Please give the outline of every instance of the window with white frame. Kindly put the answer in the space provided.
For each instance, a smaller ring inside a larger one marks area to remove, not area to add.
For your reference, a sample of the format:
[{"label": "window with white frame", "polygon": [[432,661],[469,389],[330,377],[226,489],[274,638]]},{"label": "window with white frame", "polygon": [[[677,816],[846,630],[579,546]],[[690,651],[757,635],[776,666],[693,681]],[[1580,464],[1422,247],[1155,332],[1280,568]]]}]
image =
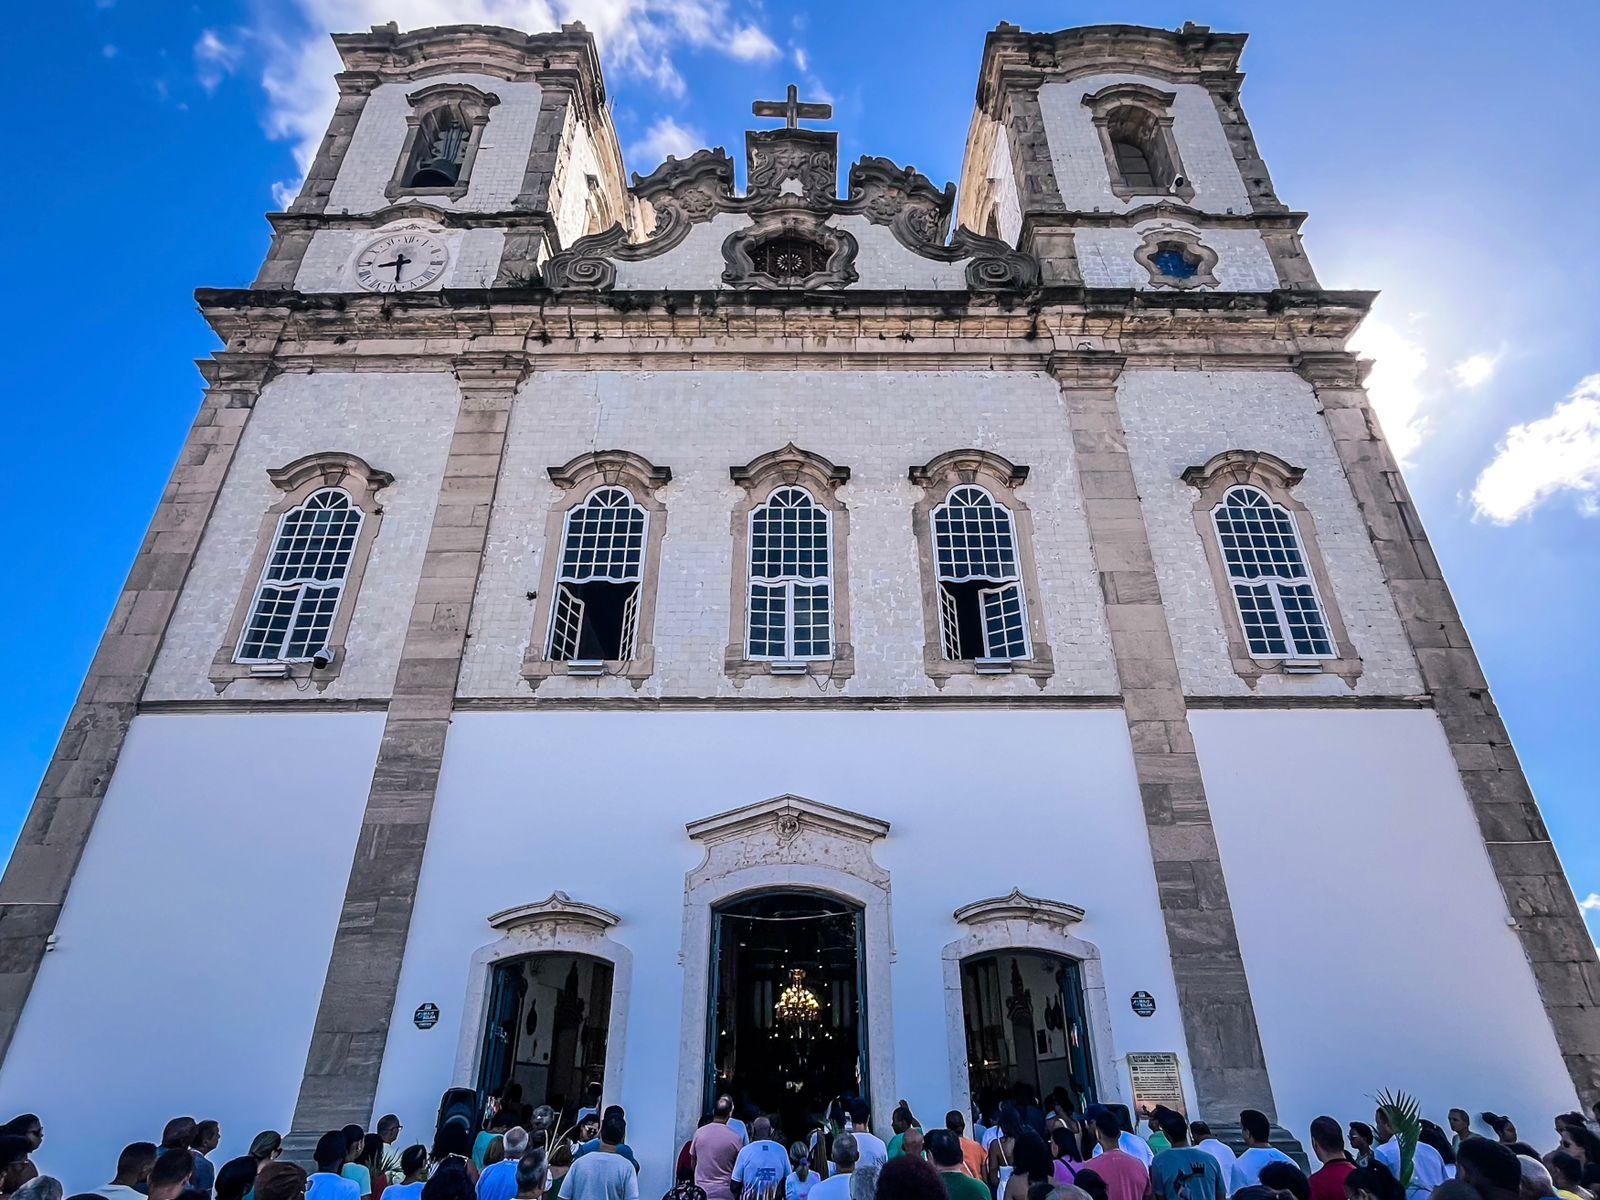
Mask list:
[{"label": "window with white frame", "polygon": [[827,659],[832,653],[831,515],[802,487],[785,487],[774,491],[767,501],[751,512],[749,531],[749,591],[746,645],[748,658],[755,660],[792,661]]},{"label": "window with white frame", "polygon": [[1012,514],[984,488],[971,484],[955,487],[932,513],[932,536],[938,594],[941,649],[946,660],[1027,659],[1030,655],[1026,602],[1018,561],[1017,538]]},{"label": "window with white frame", "polygon": [[1317,659],[1335,657],[1333,640],[1292,513],[1254,486],[1242,485],[1230,488],[1211,513],[1217,539],[1250,654],[1260,658]]},{"label": "window with white frame", "polygon": [[547,643],[547,658],[558,662],[631,660],[635,654],[649,515],[625,488],[603,485],[566,513]]},{"label": "window with white frame", "polygon": [[234,657],[240,663],[307,662],[328,644],[349,574],[365,514],[342,488],[324,488],[311,493],[305,501],[281,515]]}]

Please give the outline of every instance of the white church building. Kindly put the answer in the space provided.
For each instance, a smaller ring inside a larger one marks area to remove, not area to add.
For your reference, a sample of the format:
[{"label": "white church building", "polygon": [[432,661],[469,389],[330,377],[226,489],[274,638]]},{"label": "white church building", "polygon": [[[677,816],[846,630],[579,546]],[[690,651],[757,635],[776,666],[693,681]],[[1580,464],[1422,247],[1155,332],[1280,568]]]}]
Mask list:
[{"label": "white church building", "polygon": [[1374,296],[1322,288],[1240,108],[1242,34],[1113,26],[987,35],[960,180],[943,188],[881,156],[841,165],[825,105],[761,102],[740,163],[718,148],[626,175],[592,36],[576,25],[540,35],[474,25],[340,35],[339,101],[320,151],[253,285],[197,293],[217,338],[201,406],[0,886],[0,1110],[38,1112],[53,1135],[37,1160],[76,1192],[108,1179],[119,1148],[180,1114],[221,1120],[225,1158],[266,1127],[304,1136],[392,1111],[424,1142],[449,1087],[572,1104],[591,1083],[624,1108],[653,1195],[712,1097],[727,1091],[798,1126],[841,1092],[867,1096],[880,1127],[901,1097],[927,1121],[1013,1082],[1128,1106],[1162,1100],[1223,1127],[1257,1107],[1299,1139],[1318,1113],[1369,1121],[1377,1089],[1409,1089],[1437,1121],[1448,1106],[1505,1111],[1530,1132],[1600,1092],[1600,970],[1572,894],[1347,345]]}]

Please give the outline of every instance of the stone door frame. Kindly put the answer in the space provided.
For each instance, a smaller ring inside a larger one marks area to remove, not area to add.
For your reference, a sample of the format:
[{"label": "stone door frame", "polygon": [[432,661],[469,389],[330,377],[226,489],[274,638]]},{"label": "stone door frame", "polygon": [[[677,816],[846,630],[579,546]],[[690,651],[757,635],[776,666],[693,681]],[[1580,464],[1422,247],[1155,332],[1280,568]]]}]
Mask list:
[{"label": "stone door frame", "polygon": [[491,926],[504,932],[502,937],[477,949],[471,957],[454,1069],[454,1086],[476,1088],[481,1061],[483,1027],[487,1014],[494,965],[503,961],[535,955],[578,954],[609,962],[613,972],[602,1094],[608,1103],[616,1103],[621,1095],[632,982],[633,954],[628,947],[607,935],[621,919],[604,909],[572,900],[566,893],[556,891],[544,902],[505,910],[487,918]]},{"label": "stone door frame", "polygon": [[981,900],[958,909],[953,917],[969,929],[964,936],[947,944],[942,951],[951,1107],[965,1113],[972,1111],[961,970],[966,959],[989,953],[1040,951],[1076,961],[1080,968],[1091,1053],[1100,1103],[1130,1103],[1130,1099],[1118,1063],[1100,949],[1069,931],[1084,915],[1083,909],[1056,901],[1037,899],[1014,889],[1008,896]]},{"label": "stone door frame", "polygon": [[894,958],[889,873],[872,859],[871,844],[887,835],[889,823],[790,794],[688,824],[689,837],[705,846],[705,860],[686,875],[682,940],[683,1000],[675,1129],[679,1146],[693,1135],[702,1112],[708,1044],[713,912],[719,905],[763,892],[789,890],[816,893],[853,904],[863,910],[862,990],[865,1007],[869,1089],[875,1127],[886,1128],[895,1088],[891,967]]}]

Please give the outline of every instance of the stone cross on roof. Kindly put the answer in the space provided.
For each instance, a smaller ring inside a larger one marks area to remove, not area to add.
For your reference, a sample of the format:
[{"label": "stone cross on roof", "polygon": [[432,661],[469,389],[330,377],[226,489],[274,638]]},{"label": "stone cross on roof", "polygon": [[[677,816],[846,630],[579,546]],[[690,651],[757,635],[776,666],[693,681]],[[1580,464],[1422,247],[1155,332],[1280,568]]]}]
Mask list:
[{"label": "stone cross on roof", "polygon": [[785,101],[755,101],[752,106],[752,111],[755,116],[784,118],[788,129],[797,129],[799,120],[825,120],[832,116],[832,104],[799,101],[797,85],[789,84]]}]

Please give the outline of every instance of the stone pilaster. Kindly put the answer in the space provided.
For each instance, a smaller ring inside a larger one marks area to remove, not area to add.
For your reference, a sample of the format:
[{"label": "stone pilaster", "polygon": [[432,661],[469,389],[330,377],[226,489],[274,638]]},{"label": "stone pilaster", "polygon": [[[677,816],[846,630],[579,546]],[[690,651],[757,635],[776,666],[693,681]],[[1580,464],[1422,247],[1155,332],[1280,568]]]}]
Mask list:
[{"label": "stone pilaster", "polygon": [[1054,171],[1045,123],[1039,104],[1038,89],[1043,77],[1030,74],[1019,78],[1014,72],[1008,83],[1000,119],[1006,132],[1022,219],[1018,247],[1039,259],[1043,283],[1073,285],[1082,283],[1073,232],[1060,218],[1066,209]]},{"label": "stone pilaster", "polygon": [[1465,790],[1575,1088],[1586,1104],[1600,1092],[1600,962],[1568,881],[1400,471],[1377,422],[1363,386],[1366,364],[1347,352],[1303,354],[1297,368],[1313,386],[1419,664],[1420,672],[1449,742]]},{"label": "stone pilaster", "polygon": [[1217,1125],[1234,1121],[1244,1107],[1274,1115],[1275,1107],[1204,785],[1188,721],[1187,709],[1116,397],[1116,382],[1125,360],[1109,353],[1058,355],[1049,366],[1061,386],[1092,545],[1117,667],[1200,1114]]},{"label": "stone pilaster", "polygon": [[294,1116],[292,1153],[303,1154],[326,1129],[370,1119],[400,973],[472,607],[480,571],[514,395],[528,364],[520,354],[477,354],[454,363],[461,390],[460,407],[393,690]]},{"label": "stone pilaster", "polygon": [[254,403],[269,373],[269,358],[250,343],[242,352],[223,352],[200,364],[209,386],[126,581],[0,883],[0,1061],[9,1048],[157,656],[163,638]]},{"label": "stone pilaster", "polygon": [[375,73],[346,71],[336,77],[339,95],[332,118],[300,190],[289,211],[297,214],[325,212],[343,160],[348,150],[368,98],[380,81]]}]

